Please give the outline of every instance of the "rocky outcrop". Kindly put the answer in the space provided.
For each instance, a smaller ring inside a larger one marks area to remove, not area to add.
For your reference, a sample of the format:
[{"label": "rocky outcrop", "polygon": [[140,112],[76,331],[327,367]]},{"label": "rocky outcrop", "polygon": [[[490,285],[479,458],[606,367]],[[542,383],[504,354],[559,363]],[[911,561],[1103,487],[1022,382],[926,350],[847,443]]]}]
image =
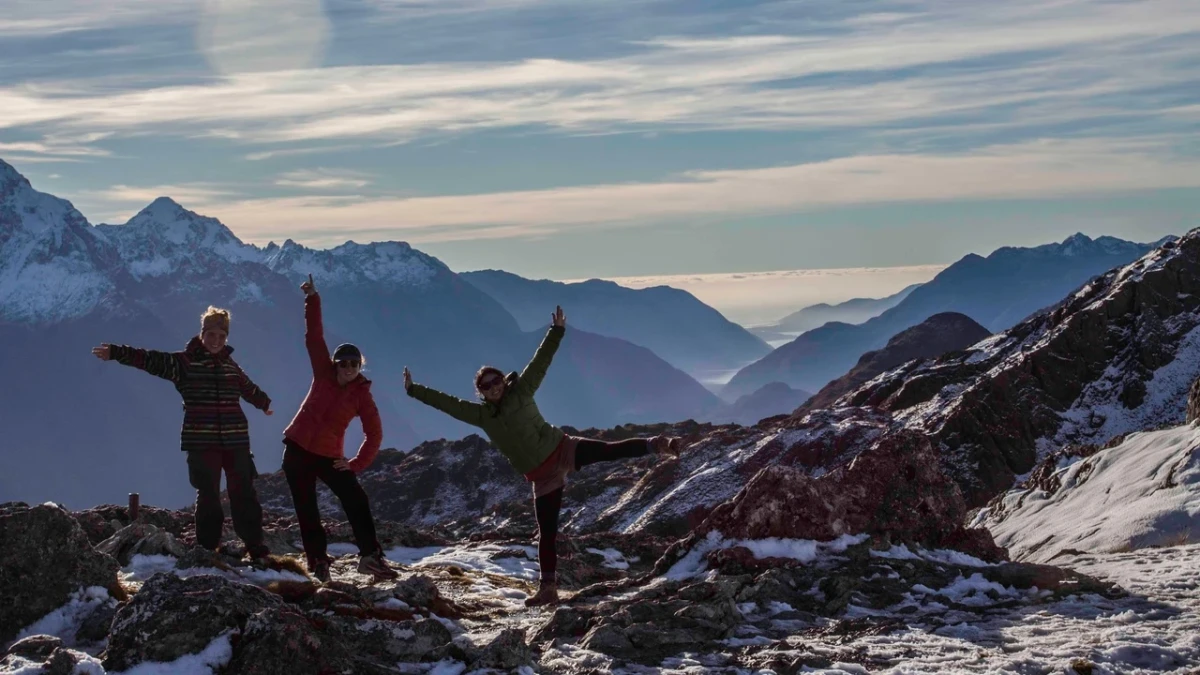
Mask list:
[{"label": "rocky outcrop", "polygon": [[946,312],[931,316],[922,323],[901,332],[892,337],[882,349],[865,353],[848,373],[826,385],[794,413],[799,414],[832,405],[842,396],[857,389],[876,377],[913,360],[934,358],[946,353],[964,350],[989,336],[991,332],[966,315],[953,312]]},{"label": "rocky outcrop", "polygon": [[171,534],[147,523],[137,522],[123,528],[95,546],[95,550],[113,557],[123,566],[129,565],[134,555],[169,555],[179,558],[189,550]]},{"label": "rocky outcrop", "polygon": [[66,603],[73,593],[82,588],[101,587],[109,590],[114,597],[125,597],[117,582],[118,563],[112,557],[93,550],[84,532],[69,512],[56,505],[46,504],[30,507],[22,503],[0,504],[0,582],[0,645],[10,641],[25,627]]},{"label": "rocky outcrop", "polygon": [[1200,373],[1200,231],[1195,230],[1179,240],[1166,243],[1139,261],[1101,276],[1054,307],[959,354],[905,365],[837,401],[838,406],[871,406],[892,414],[898,424],[930,434],[945,470],[959,483],[970,506],[980,506],[1011,485],[1015,476],[1032,470],[1040,454],[1068,444],[1102,444],[1122,433],[1184,421],[1188,388]]},{"label": "rocky outcrop", "polygon": [[853,460],[818,476],[793,466],[779,465],[762,469],[733,499],[717,507],[693,533],[672,547],[655,566],[660,574],[711,535],[757,540],[772,538],[830,541],[846,535],[868,535],[878,541],[930,547],[970,548],[970,552],[989,560],[1004,559],[1005,553],[994,544],[986,530],[964,531],[967,506],[956,484],[942,472],[927,435],[902,430],[882,437],[867,449],[856,454]]}]

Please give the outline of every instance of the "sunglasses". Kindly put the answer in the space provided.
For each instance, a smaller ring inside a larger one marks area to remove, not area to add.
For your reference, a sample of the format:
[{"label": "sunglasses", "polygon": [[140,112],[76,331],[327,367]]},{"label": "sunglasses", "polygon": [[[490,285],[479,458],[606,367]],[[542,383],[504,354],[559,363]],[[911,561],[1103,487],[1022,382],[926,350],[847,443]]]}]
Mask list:
[{"label": "sunglasses", "polygon": [[477,385],[480,391],[485,391],[491,389],[503,383],[503,378],[490,378],[480,381]]},{"label": "sunglasses", "polygon": [[341,368],[351,369],[359,367],[361,362],[358,360],[337,360],[337,366]]}]

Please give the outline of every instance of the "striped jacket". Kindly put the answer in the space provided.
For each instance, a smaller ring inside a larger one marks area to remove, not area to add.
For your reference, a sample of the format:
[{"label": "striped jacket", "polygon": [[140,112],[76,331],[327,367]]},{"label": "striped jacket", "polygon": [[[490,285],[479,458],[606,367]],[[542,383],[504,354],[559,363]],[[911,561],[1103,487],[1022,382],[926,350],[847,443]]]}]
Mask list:
[{"label": "striped jacket", "polygon": [[248,450],[250,446],[247,421],[239,400],[244,397],[251,405],[264,411],[270,409],[271,399],[253,383],[231,356],[233,348],[227,345],[219,354],[210,354],[197,336],[193,337],[184,351],[166,352],[140,349],[122,345],[110,345],[110,358],[122,364],[135,367],[172,382],[183,398],[184,418],[181,433],[181,451],[212,449]]}]

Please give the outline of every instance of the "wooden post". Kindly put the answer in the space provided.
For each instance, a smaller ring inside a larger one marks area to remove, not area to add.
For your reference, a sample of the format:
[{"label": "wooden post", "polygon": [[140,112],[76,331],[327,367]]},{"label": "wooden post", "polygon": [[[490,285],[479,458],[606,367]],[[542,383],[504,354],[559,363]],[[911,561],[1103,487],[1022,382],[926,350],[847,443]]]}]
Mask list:
[{"label": "wooden post", "polygon": [[140,500],[139,493],[129,493],[129,505],[128,512],[131,523],[138,520],[140,507]]}]

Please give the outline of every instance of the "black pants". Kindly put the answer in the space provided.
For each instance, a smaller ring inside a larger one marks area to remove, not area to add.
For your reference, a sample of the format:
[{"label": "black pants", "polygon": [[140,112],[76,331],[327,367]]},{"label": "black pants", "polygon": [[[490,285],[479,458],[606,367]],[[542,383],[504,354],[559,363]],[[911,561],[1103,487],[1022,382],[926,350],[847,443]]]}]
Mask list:
[{"label": "black pants", "polygon": [[255,557],[268,555],[269,551],[263,542],[262,509],[253,483],[257,473],[251,453],[247,450],[224,450],[217,449],[187,451],[189,483],[196,489],[195,524],[197,544],[205,548],[216,551],[220,543],[224,518],[220,497],[221,471],[225,473],[234,531],[245,544],[248,552]]},{"label": "black pants", "polygon": [[316,485],[318,479],[325,483],[339,500],[352,529],[361,555],[370,555],[381,551],[367,496],[353,471],[336,469],[332,466],[335,459],[310,453],[291,441],[285,441],[283,467],[291,492],[301,532],[301,538],[309,564],[327,560],[327,537],[321,522]]},{"label": "black pants", "polygon": [[[556,578],[557,557],[556,550],[556,539],[563,494],[563,487],[535,499],[535,511],[539,534],[538,555],[542,582],[554,582]],[[615,442],[607,442],[589,439],[579,441],[576,450],[575,469],[598,462],[645,456],[651,452],[648,439],[638,438]]]}]

